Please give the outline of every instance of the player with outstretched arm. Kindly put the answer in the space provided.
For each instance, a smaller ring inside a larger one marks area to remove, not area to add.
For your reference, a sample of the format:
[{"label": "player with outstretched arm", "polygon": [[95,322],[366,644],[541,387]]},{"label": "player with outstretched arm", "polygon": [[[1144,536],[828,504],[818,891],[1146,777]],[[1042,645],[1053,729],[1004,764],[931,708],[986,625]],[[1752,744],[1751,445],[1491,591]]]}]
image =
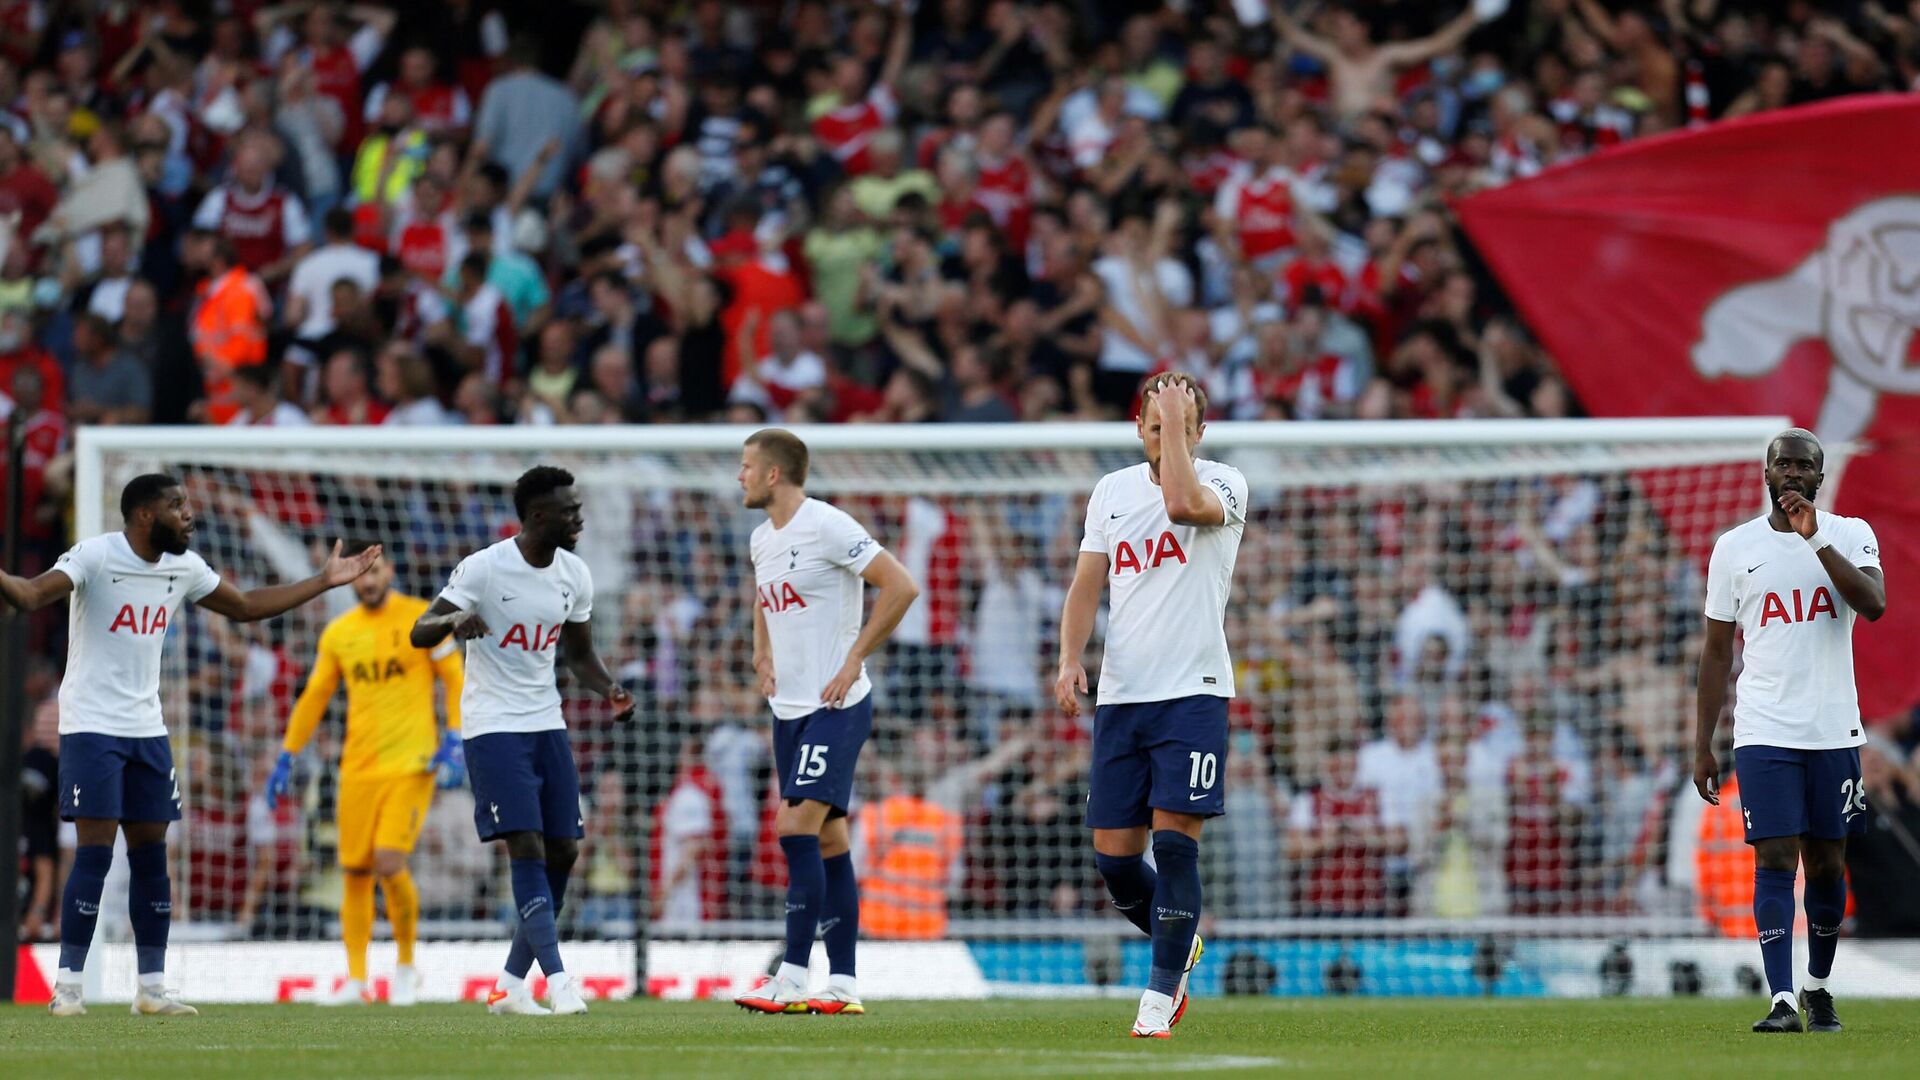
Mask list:
[{"label": "player with outstretched arm", "polygon": [[[785,430],[765,429],[750,436],[743,449],[739,477],[746,506],[768,514],[750,537],[755,580],[753,657],[758,686],[774,713],[775,765],[783,801],[775,825],[788,868],[785,956],[774,978],[734,998],[737,1005],[759,1013],[859,1015],[865,1011],[855,986],[858,896],[847,821],[858,757],[872,727],[871,685],[863,661],[886,641],[919,593],[910,573],[846,512],[805,494],[809,456],[804,442]],[[830,975],[824,992],[808,994],[807,969],[815,935],[823,931]],[[864,583],[878,588],[873,613],[862,627]]]},{"label": "player with outstretched arm", "polygon": [[[1146,461],[1103,477],[1090,496],[1076,570],[1063,609],[1056,700],[1069,716],[1078,716],[1088,680],[1082,662],[1104,586],[1111,588],[1111,611],[1098,687],[1086,825],[1092,829],[1096,863],[1117,908],[1152,940],[1152,965],[1131,1034],[1166,1039],[1186,1009],[1188,977],[1205,948],[1195,929],[1203,908],[1198,845],[1204,819],[1224,813],[1229,700],[1234,694],[1234,674],[1224,628],[1224,613],[1246,517],[1248,486],[1236,468],[1195,457],[1205,427],[1206,394],[1191,375],[1169,371],[1151,378],[1143,390],[1138,426]],[[1150,828],[1157,870],[1144,863]]]},{"label": "player with outstretched arm", "polygon": [[195,529],[194,515],[181,481],[164,474],[145,474],[130,480],[120,497],[124,529],[80,541],[59,558],[52,569],[30,580],[0,572],[0,598],[21,611],[32,611],[71,595],[68,661],[59,692],[59,773],[61,817],[75,823],[78,843],[62,902],[61,953],[50,1010],[55,1017],[85,1014],[82,983],[117,830],[126,833],[138,982],[132,1012],[177,1017],[198,1013],[164,988],[164,967],[172,912],[166,841],[167,826],[181,817],[180,795],[159,695],[161,655],[168,628],[187,601],[238,622],[270,619],[360,577],[381,558],[378,545],[346,558],[337,542],[320,572],[302,581],[241,592],[188,548]]},{"label": "player with outstretched arm", "polygon": [[[487,1003],[492,1014],[573,1014],[587,1011],[578,984],[565,972],[559,949],[557,918],[584,830],[579,781],[555,679],[555,648],[564,648],[568,668],[589,692],[604,698],[625,722],[635,708],[633,696],[616,682],[596,653],[591,634],[593,587],[588,568],[572,551],[583,527],[582,504],[570,472],[539,465],[520,476],[512,492],[521,532],[463,559],[427,613],[414,624],[409,638],[415,648],[432,649],[450,635],[466,646],[466,676],[461,705],[466,764],[475,804],[475,824],[482,842],[504,841],[510,858],[512,890],[520,919],[503,972]],[[548,980],[549,1008],[538,1004],[525,980],[536,958]]]},{"label": "player with outstretched arm", "polygon": [[[1854,679],[1851,637],[1856,614],[1877,621],[1887,607],[1876,538],[1866,521],[1818,511],[1813,503],[1823,479],[1824,451],[1813,432],[1797,428],[1784,431],[1769,443],[1764,470],[1770,512],[1728,530],[1717,540],[1710,558],[1705,609],[1705,634],[1698,679],[1694,781],[1701,798],[1718,805],[1718,763],[1714,755],[1714,731],[1724,706],[1736,623],[1745,642],[1734,710],[1734,761],[1747,841],[1755,851],[1754,915],[1773,1007],[1754,1027],[1755,1032],[1802,1032],[1825,1032],[1842,1030],[1828,985],[1846,900],[1844,856],[1847,835],[1864,830],[1867,821],[1859,747],[1865,740]],[[1792,934],[1796,870],[1803,864],[1807,875],[1804,897],[1809,929],[1807,976],[1795,1001]]]}]

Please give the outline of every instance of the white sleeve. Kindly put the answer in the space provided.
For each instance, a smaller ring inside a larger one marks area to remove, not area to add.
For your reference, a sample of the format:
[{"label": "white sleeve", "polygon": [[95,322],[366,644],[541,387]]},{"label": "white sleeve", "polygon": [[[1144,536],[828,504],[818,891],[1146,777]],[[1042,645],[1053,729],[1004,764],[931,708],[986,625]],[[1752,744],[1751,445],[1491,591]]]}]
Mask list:
[{"label": "white sleeve", "polygon": [[1102,496],[1106,488],[1103,482],[1096,485],[1088,500],[1082,541],[1079,547],[1079,551],[1108,555],[1110,551],[1106,534],[1106,520]]},{"label": "white sleeve", "polygon": [[480,29],[481,42],[486,55],[490,57],[497,57],[505,53],[509,43],[505,17],[496,10],[488,12],[482,19]]},{"label": "white sleeve", "polygon": [[1877,539],[1871,527],[1864,519],[1850,519],[1846,542],[1841,546],[1849,561],[1858,567],[1880,568],[1881,564]]},{"label": "white sleeve", "polygon": [[255,848],[273,846],[277,841],[278,828],[272,812],[268,809],[264,796],[254,796],[247,804],[247,814],[244,830],[248,846]]},{"label": "white sleeve", "polygon": [[377,121],[381,110],[390,91],[391,83],[383,82],[374,86],[367,95],[363,110],[363,118],[366,123],[372,124]]},{"label": "white sleeve", "polygon": [[221,582],[220,575],[197,553],[189,551],[188,556],[192,560],[191,577],[186,589],[185,594],[190,602],[197,602],[217,589]]},{"label": "white sleeve", "polygon": [[898,115],[898,104],[894,97],[890,87],[882,83],[875,85],[869,93],[868,100],[885,123],[892,124]]},{"label": "white sleeve", "polygon": [[75,591],[81,590],[92,575],[92,551],[82,542],[71,547],[56,560],[53,569],[60,571],[72,581]]},{"label": "white sleeve", "polygon": [[224,187],[215,187],[202,199],[193,216],[192,223],[195,228],[206,230],[217,230],[224,215],[226,197]]},{"label": "white sleeve", "polygon": [[465,90],[456,86],[451,93],[451,124],[456,127],[467,127],[472,117],[472,109],[471,102]]},{"label": "white sleeve", "polygon": [[1215,197],[1213,210],[1216,218],[1223,223],[1232,221],[1237,214],[1240,191],[1242,186],[1241,178],[1237,174],[1230,177],[1220,185]]},{"label": "white sleeve", "polygon": [[480,592],[484,589],[485,565],[481,561],[483,553],[477,553],[462,560],[454,569],[439,596],[462,611],[472,610],[478,604]]},{"label": "white sleeve", "polygon": [[1704,613],[1707,618],[1718,621],[1731,622],[1736,620],[1737,608],[1732,587],[1732,559],[1726,550],[1727,546],[1724,536],[1715,543],[1709,562]]},{"label": "white sleeve", "polygon": [[280,59],[298,44],[298,40],[284,19],[270,30],[263,46],[263,58],[268,65],[277,65]]},{"label": "white sleeve", "polygon": [[1174,306],[1183,308],[1191,305],[1193,296],[1194,284],[1191,272],[1182,264],[1176,261],[1168,260],[1161,263],[1161,269],[1167,272],[1160,284],[1168,302]]},{"label": "white sleeve", "polygon": [[1248,485],[1242,473],[1230,467],[1223,467],[1211,471],[1203,481],[1204,486],[1213,493],[1222,505],[1225,516],[1223,525],[1241,525],[1245,523],[1248,494]]},{"label": "white sleeve", "polygon": [[296,247],[307,243],[311,237],[311,226],[305,206],[295,193],[287,192],[282,203],[282,224],[283,240],[288,247]]},{"label": "white sleeve", "polygon": [[565,620],[570,623],[583,623],[589,621],[591,615],[594,587],[590,571],[582,561],[579,568],[579,579],[571,607]]},{"label": "white sleeve", "polygon": [[884,550],[855,518],[837,508],[830,508],[820,529],[819,540],[827,560],[859,575]]}]

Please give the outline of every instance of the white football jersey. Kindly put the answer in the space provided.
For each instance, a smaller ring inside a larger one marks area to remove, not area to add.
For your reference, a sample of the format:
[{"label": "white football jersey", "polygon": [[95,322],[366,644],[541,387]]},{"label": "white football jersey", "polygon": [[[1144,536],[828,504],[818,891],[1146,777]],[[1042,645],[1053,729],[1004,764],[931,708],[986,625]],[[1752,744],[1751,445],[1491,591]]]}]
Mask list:
[{"label": "white football jersey", "polygon": [[[822,709],[821,692],[846,660],[860,630],[863,614],[864,582],[860,575],[883,549],[853,517],[823,501],[807,498],[784,528],[776,529],[768,519],[752,532],[751,549],[759,604],[767,625],[775,671],[776,691],[768,701],[777,719],[796,719]],[[864,667],[845,700],[846,707],[860,702],[871,692],[871,684]]]},{"label": "white football jersey", "polygon": [[1170,700],[1194,695],[1235,696],[1235,681],[1224,628],[1224,613],[1245,521],[1249,487],[1239,471],[1224,464],[1201,459],[1194,462],[1200,483],[1220,501],[1226,513],[1223,525],[1210,527],[1175,525],[1166,513],[1163,492],[1145,462],[1104,476],[1089,499],[1081,551],[1107,555],[1110,615],[1097,691],[1097,705]]},{"label": "white football jersey", "polygon": [[563,623],[582,623],[590,619],[593,587],[587,565],[572,552],[559,548],[549,566],[540,569],[529,564],[511,537],[466,557],[455,569],[440,597],[463,611],[477,612],[490,630],[487,636],[466,641],[466,673],[461,705],[465,739],[498,732],[532,732],[565,728],[554,668]]},{"label": "white football jersey", "polygon": [[[1855,616],[1813,550],[1798,533],[1776,531],[1763,515],[1726,531],[1716,542],[1709,564],[1705,615],[1710,619],[1738,623],[1744,639],[1743,667],[1737,681],[1734,720],[1735,746],[1760,745],[1800,749],[1828,749],[1858,746],[1866,741],[1857,701],[1851,642]],[[1880,566],[1877,538],[1864,520],[1817,511],[1818,528],[1847,560],[1860,568]]]},{"label": "white football jersey", "polygon": [[68,661],[59,692],[59,733],[87,733],[129,737],[166,736],[159,695],[161,655],[167,632],[185,602],[201,600],[218,586],[221,580],[198,553],[164,554],[151,564],[135,553],[123,532],[116,531],[81,541],[59,557],[54,566],[74,583],[70,601]]}]

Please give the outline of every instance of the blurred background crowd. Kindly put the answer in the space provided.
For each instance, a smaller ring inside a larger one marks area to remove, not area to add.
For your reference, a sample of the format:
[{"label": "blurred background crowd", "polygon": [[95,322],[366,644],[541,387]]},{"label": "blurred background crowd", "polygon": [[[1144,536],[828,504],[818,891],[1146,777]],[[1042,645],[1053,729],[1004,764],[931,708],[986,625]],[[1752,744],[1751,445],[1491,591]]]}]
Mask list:
[{"label": "blurred background crowd", "polygon": [[[1521,0],[1499,3],[1051,0],[301,3],[0,0],[0,408],[27,425],[25,569],[42,569],[71,539],[70,435],[79,424],[352,425],[1059,421],[1128,418],[1142,377],[1173,366],[1202,376],[1214,419],[1579,417],[1582,408],[1451,221],[1447,201],[1628,140],[1844,94],[1920,88],[1920,2]],[[1244,675],[1212,894],[1226,916],[1664,912],[1693,910],[1695,850],[1670,845],[1673,824],[1698,618],[1696,567],[1638,479],[1595,477],[1293,501],[1250,522],[1229,629]],[[1099,906],[1079,828],[1086,736],[1043,705],[1057,586],[1068,575],[1077,509],[1018,500],[875,500],[855,511],[932,586],[883,667],[887,717],[865,790],[942,825],[891,869],[918,888],[935,865],[954,912],[1088,913]],[[738,512],[679,493],[604,509],[620,658],[657,709],[645,732],[590,731],[581,753],[595,807],[581,920],[631,920],[636,860],[621,823],[654,834],[657,916],[682,921],[768,914],[778,866],[764,857],[765,725],[741,675]],[[191,619],[179,707],[197,743],[194,915],[274,935],[323,908],[328,778],[316,772],[305,803],[270,814],[253,793],[320,624],[318,610],[260,630]],[[208,472],[194,478],[207,522],[199,542],[222,572],[262,579],[301,570],[313,539],[347,527],[383,529],[413,592],[435,589],[449,559],[495,538],[511,513],[493,489],[410,488],[406,497]],[[446,916],[492,916],[459,792],[447,792],[423,846],[422,898]],[[49,769],[62,629],[37,623],[31,768]],[[1874,783],[1890,794],[1919,791],[1907,718],[1875,718]],[[58,891],[58,829],[33,818],[28,929],[44,937]],[[1745,472],[1699,483],[1701,519],[1722,527],[1751,507]],[[898,839],[875,812],[868,872],[885,874]]]}]

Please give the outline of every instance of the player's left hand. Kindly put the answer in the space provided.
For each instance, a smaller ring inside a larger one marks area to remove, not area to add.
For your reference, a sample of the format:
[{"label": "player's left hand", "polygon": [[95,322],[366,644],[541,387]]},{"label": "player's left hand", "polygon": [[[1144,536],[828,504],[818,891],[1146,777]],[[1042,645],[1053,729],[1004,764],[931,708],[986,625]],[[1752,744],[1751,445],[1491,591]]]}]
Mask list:
[{"label": "player's left hand", "polygon": [[443,733],[441,745],[430,761],[430,767],[437,777],[437,788],[444,790],[458,787],[465,783],[466,777],[463,736],[458,731],[448,730]]},{"label": "player's left hand", "polygon": [[381,558],[383,547],[377,544],[352,557],[342,557],[343,543],[337,539],[321,572],[325,584],[330,588],[350,583],[369,570]]},{"label": "player's left hand", "polygon": [[1779,504],[1788,517],[1793,530],[1804,538],[1811,538],[1818,529],[1816,508],[1813,503],[1797,492],[1789,490],[1783,492],[1779,499]]},{"label": "player's left hand", "polygon": [[279,801],[285,797],[289,791],[293,758],[291,753],[283,751],[279,756],[267,782],[266,800],[269,810],[277,809]]},{"label": "player's left hand", "polygon": [[822,704],[828,707],[838,709],[843,707],[847,695],[861,675],[861,661],[857,658],[850,656],[847,660],[823,689],[821,697]]},{"label": "player's left hand", "polygon": [[607,702],[615,711],[615,721],[624,723],[632,720],[636,707],[636,702],[631,692],[624,687],[617,684],[608,690],[606,697]]},{"label": "player's left hand", "polygon": [[1720,801],[1718,793],[1718,762],[1711,753],[1697,754],[1693,777],[1697,792],[1708,804],[1719,805]]}]

